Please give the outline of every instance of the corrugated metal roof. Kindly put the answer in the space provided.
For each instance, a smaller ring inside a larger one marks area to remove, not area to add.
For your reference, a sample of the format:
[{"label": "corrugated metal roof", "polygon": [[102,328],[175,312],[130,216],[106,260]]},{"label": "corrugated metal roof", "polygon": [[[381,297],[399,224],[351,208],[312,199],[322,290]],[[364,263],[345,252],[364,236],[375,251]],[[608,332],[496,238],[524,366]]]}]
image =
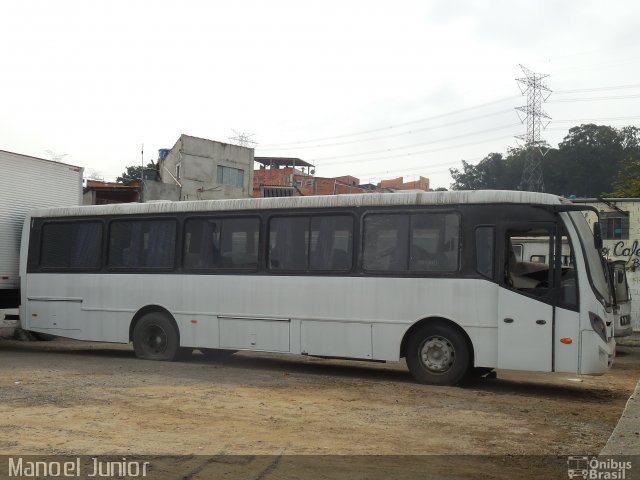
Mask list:
[{"label": "corrugated metal roof", "polygon": [[44,209],[33,211],[31,216],[66,216],[161,213],[215,211],[253,210],[264,209],[329,208],[339,207],[425,205],[486,204],[501,204],[508,203],[553,205],[570,202],[558,196],[544,193],[490,190],[474,191],[427,192],[409,193],[380,193],[268,198],[235,199],[149,203],[138,203],[111,205],[73,207],[64,208]]}]

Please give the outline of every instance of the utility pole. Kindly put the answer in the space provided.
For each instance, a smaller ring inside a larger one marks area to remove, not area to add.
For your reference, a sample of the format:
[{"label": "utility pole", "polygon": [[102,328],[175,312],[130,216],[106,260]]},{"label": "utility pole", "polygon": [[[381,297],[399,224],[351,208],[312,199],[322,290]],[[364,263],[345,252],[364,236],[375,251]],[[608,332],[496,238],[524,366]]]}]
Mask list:
[{"label": "utility pole", "polygon": [[544,192],[544,184],[541,160],[548,151],[546,143],[541,137],[541,130],[545,129],[551,119],[542,108],[542,103],[547,100],[551,92],[543,80],[550,75],[546,74],[535,73],[522,65],[520,66],[526,77],[516,79],[520,88],[522,95],[527,97],[527,106],[515,107],[522,123],[527,125],[527,130],[525,134],[516,137],[524,142],[526,154],[525,162],[520,186],[520,190],[539,192]]}]

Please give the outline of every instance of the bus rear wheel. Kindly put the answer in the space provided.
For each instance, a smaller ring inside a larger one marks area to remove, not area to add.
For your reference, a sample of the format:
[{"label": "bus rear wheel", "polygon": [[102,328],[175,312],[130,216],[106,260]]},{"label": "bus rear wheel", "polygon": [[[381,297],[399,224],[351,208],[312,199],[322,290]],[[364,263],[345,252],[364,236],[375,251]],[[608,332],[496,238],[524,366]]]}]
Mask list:
[{"label": "bus rear wheel", "polygon": [[406,350],[406,361],[410,372],[417,382],[424,384],[441,385],[455,385],[464,377],[467,372],[470,356],[468,344],[463,334],[453,327],[441,323],[424,325],[416,330],[408,340]]},{"label": "bus rear wheel", "polygon": [[143,316],[136,324],[133,331],[133,344],[135,353],[138,358],[151,360],[170,361],[176,360],[182,356],[182,351],[179,345],[179,338],[177,330],[174,324],[167,314],[160,312],[151,312]]}]

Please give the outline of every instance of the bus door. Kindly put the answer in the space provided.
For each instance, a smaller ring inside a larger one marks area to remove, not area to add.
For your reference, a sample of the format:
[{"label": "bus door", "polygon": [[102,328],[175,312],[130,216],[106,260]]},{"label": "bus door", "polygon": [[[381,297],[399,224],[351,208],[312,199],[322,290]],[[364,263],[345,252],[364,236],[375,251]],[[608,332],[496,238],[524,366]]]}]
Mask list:
[{"label": "bus door", "polygon": [[[556,224],[548,222],[503,224],[498,238],[501,266],[498,294],[498,368],[535,371],[553,371],[553,352],[554,304],[555,294],[553,290],[554,280],[554,262],[553,258]],[[536,244],[536,254],[529,257],[517,258],[513,246],[528,243]]]}]

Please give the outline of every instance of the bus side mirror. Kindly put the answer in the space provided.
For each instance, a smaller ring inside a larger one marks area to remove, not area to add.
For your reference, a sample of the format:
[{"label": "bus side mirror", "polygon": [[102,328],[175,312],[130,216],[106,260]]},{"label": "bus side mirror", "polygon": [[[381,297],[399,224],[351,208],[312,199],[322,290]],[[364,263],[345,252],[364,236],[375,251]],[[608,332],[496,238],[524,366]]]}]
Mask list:
[{"label": "bus side mirror", "polygon": [[598,222],[594,222],[594,244],[595,248],[599,251],[603,248],[603,244],[601,232],[600,223]]}]

